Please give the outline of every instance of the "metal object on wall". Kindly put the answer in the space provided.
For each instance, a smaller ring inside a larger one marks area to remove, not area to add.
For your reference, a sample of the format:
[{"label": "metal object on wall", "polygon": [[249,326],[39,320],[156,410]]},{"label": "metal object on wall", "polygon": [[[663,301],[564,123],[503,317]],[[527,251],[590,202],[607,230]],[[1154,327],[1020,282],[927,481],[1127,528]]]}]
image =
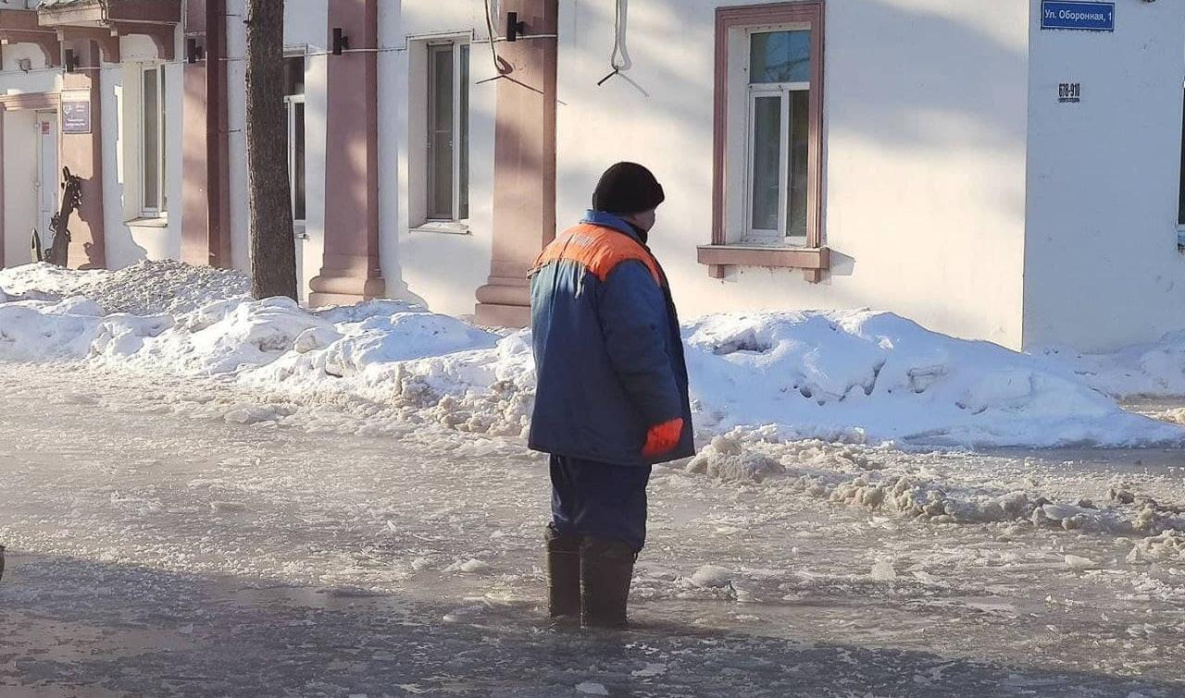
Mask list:
[{"label": "metal object on wall", "polygon": [[53,231],[53,238],[50,248],[46,251],[44,261],[62,267],[67,266],[69,247],[71,236],[68,228],[70,219],[76,210],[81,207],[82,202],[81,189],[82,182],[81,178],[71,173],[68,167],[63,167],[63,192],[60,211],[51,218],[51,227]]}]

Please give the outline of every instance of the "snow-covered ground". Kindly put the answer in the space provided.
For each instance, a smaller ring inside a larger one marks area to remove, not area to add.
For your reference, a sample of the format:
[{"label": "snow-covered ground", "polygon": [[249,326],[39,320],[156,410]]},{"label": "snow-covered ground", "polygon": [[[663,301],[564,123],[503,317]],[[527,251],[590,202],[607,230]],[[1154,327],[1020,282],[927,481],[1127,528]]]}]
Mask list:
[{"label": "snow-covered ground", "polygon": [[[377,301],[344,308],[308,311],[285,299],[246,300],[246,279],[234,272],[189,267],[173,262],[152,262],[116,272],[69,272],[42,265],[0,271],[0,361],[73,361],[162,375],[215,377],[285,394],[306,402],[362,399],[403,408],[404,416],[427,415],[457,430],[520,437],[526,429],[535,384],[529,334],[487,331],[398,301]],[[1180,444],[1185,428],[1123,411],[1108,394],[1124,393],[1124,357],[1081,357],[1050,351],[1033,357],[990,344],[947,338],[890,313],[855,311],[822,313],[764,313],[713,315],[684,326],[699,442],[723,436],[780,441],[810,439],[856,443],[970,447],[1099,445],[1116,446]],[[1185,374],[1172,363],[1173,352],[1140,352],[1141,381],[1185,387]],[[1185,338],[1177,356],[1185,358]]]},{"label": "snow-covered ground", "polygon": [[[9,567],[0,586],[0,695],[7,696],[511,696],[1069,696],[1169,698],[1185,695],[1185,566],[1177,533],[1184,471],[1177,451],[1029,451],[1018,453],[905,452],[891,447],[820,442],[717,442],[708,461],[657,468],[652,482],[650,536],[634,581],[632,613],[638,627],[623,635],[551,630],[544,619],[541,535],[548,504],[547,468],[515,438],[462,433],[426,418],[406,421],[395,407],[359,400],[310,404],[215,379],[115,372],[99,364],[9,365],[0,374],[0,541],[9,546]],[[858,484],[902,479],[947,497],[941,510],[914,512],[897,491]],[[731,456],[765,459],[762,467],[737,467]]]}]

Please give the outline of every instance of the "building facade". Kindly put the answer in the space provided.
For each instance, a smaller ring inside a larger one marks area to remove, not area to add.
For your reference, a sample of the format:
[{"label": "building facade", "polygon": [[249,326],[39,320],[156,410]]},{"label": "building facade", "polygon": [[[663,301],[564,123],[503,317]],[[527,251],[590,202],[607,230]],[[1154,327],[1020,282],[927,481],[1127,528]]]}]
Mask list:
[{"label": "building facade", "polygon": [[[1102,351],[1185,328],[1185,258],[1180,251],[1185,4],[1136,0],[1096,3],[996,0],[988,5],[935,0],[287,0],[285,95],[300,285],[311,304],[384,296],[416,299],[434,310],[500,325],[526,321],[526,271],[543,245],[584,211],[601,170],[620,159],[641,161],[655,172],[669,194],[652,239],[685,315],[738,310],[872,307],[897,312],[939,331],[1020,348],[1056,343]],[[72,226],[71,265],[118,268],[149,257],[248,268],[244,0],[0,0],[3,229],[0,264],[28,263],[32,230],[47,231],[63,164],[84,179],[82,207]]]}]

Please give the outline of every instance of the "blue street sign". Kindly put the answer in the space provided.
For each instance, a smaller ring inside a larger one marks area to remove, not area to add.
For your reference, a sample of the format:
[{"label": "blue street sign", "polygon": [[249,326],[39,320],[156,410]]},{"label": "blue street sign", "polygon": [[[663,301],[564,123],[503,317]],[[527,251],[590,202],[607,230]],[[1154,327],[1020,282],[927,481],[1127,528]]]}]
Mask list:
[{"label": "blue street sign", "polygon": [[1111,2],[1096,2],[1043,0],[1041,10],[1042,15],[1041,26],[1042,30],[1053,29],[1110,32],[1115,31],[1115,4]]}]

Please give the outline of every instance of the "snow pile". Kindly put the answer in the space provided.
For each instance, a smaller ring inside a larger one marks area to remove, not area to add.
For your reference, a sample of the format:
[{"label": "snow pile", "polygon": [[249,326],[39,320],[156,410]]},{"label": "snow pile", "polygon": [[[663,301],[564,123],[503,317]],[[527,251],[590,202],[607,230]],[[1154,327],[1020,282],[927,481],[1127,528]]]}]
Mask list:
[{"label": "snow pile", "polygon": [[[948,487],[911,474],[865,475],[849,478],[825,471],[794,473],[783,485],[793,491],[800,492],[841,505],[865,509],[882,514],[941,524],[991,523],[1028,520],[1037,523],[1036,516],[1049,501],[1019,491],[1002,494],[977,492],[972,490],[952,490]],[[1132,527],[1119,523],[1119,516],[1111,516],[1115,521],[1091,523],[1093,529],[1130,531]],[[1083,521],[1081,525],[1066,528],[1088,528]]]},{"label": "snow pile", "polygon": [[85,295],[85,291],[111,273],[104,270],[86,271],[72,270],[46,263],[38,263],[16,267],[0,268],[0,286],[9,294],[18,296],[39,295],[39,299],[46,299],[45,296],[59,298],[77,295]]},{"label": "snow pile", "polygon": [[765,455],[744,449],[743,445],[736,439],[725,436],[717,436],[690,461],[686,467],[687,472],[707,475],[724,480],[750,481],[759,483],[770,477],[785,474],[786,470],[781,463]]},{"label": "snow pile", "polygon": [[186,313],[217,300],[246,298],[250,292],[250,280],[238,271],[188,265],[174,260],[157,261],[144,261],[117,271],[96,270],[78,271],[43,263],[0,269],[0,292],[44,300],[54,300],[75,296],[83,296],[95,302],[108,313],[125,313],[141,315]]},{"label": "snow pile", "polygon": [[[67,272],[42,265],[7,271],[4,280],[27,294],[44,288],[27,285],[38,280],[58,289],[83,287],[87,299],[9,301],[0,305],[0,359],[74,358],[172,374],[232,377],[246,384],[308,399],[361,397],[462,431],[517,437],[526,431],[535,385],[529,332],[498,335],[400,301],[373,301],[346,308],[308,312],[286,298],[252,301],[236,298],[246,281],[232,272],[197,269],[173,263],[147,263],[115,273]],[[854,443],[902,441],[932,445],[1129,445],[1181,441],[1185,429],[1130,414],[1047,358],[1019,354],[991,344],[953,339],[886,312],[724,314],[707,317],[684,326],[694,411],[701,441],[739,429],[779,441],[813,438]],[[780,472],[778,463],[752,457],[722,439],[687,467],[722,478],[759,482]],[[141,312],[103,314],[115,308],[132,308]]]},{"label": "snow pile", "polygon": [[1145,494],[1132,494],[1130,482],[1114,483],[1101,503],[1063,491],[1043,491],[1037,482],[1028,478],[1016,478],[1013,471],[994,471],[989,462],[979,462],[966,471],[950,470],[946,454],[932,453],[929,460],[917,453],[903,459],[901,450],[892,447],[845,444],[818,440],[778,441],[776,427],[754,430],[738,429],[714,439],[684,469],[689,472],[706,474],[725,480],[757,484],[769,491],[809,497],[839,506],[865,510],[876,514],[934,524],[989,524],[1016,525],[1132,536],[1155,536],[1166,530],[1185,532],[1185,509],[1160,503]]},{"label": "snow pile", "polygon": [[1163,562],[1185,564],[1185,533],[1174,530],[1165,530],[1158,535],[1137,540],[1126,559],[1130,564],[1150,564],[1154,562]]},{"label": "snow pile", "polygon": [[138,349],[129,343],[129,351],[107,351],[103,353],[107,358],[125,359],[131,365],[165,369],[184,374],[217,376],[234,375],[271,364],[292,350],[299,336],[311,329],[332,327],[328,323],[303,311],[296,302],[286,298],[273,298],[257,302],[221,301],[181,318],[181,324],[156,336],[146,336]]},{"label": "snow pile", "polygon": [[102,320],[102,310],[91,301],[76,297],[58,302],[22,300],[0,303],[0,358],[13,360],[32,361],[86,356],[93,338]]},{"label": "snow pile", "polygon": [[1185,397],[1185,332],[1175,332],[1167,335],[1158,342],[1132,346],[1111,354],[1085,354],[1058,348],[1048,348],[1036,353],[1052,362],[1066,365],[1087,384],[1118,399],[1136,397]]},{"label": "snow pile", "polygon": [[[912,322],[885,312],[731,314],[710,316],[684,326],[693,403],[701,439],[727,433],[737,427],[750,431],[769,426],[777,440],[819,438],[831,441],[868,442],[903,441],[936,445],[1126,445],[1181,441],[1185,430],[1125,412],[1111,400],[1079,382],[1071,371],[988,343],[959,340],[925,330]],[[497,346],[393,364],[383,362],[369,370],[368,386],[394,380],[397,399],[437,413],[440,422],[472,432],[511,434],[525,428],[535,381],[528,333],[519,332],[499,340]],[[688,467],[723,478],[759,481],[777,472],[776,465],[752,460],[721,442]]]},{"label": "snow pile", "polygon": [[738,426],[777,425],[781,439],[818,437],[830,440],[897,440],[944,444],[1003,445],[1131,444],[1160,439],[1179,439],[1183,432],[1122,411],[1113,401],[1082,383],[1070,370],[989,343],[960,340],[932,332],[894,314],[867,312],[731,314],[706,317],[685,328],[689,367],[701,424],[717,433]]},{"label": "snow pile", "polygon": [[146,261],[105,275],[84,293],[109,312],[120,312],[141,315],[169,313],[176,314],[192,311],[215,300],[232,299],[244,299],[250,294],[251,286],[249,278],[240,271],[187,265],[173,260]]}]

